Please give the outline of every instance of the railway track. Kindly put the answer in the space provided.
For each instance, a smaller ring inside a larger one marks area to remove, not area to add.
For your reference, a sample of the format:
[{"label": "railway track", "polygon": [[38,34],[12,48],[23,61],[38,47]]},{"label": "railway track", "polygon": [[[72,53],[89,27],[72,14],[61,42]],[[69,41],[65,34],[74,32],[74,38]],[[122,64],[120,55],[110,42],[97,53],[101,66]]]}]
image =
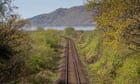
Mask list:
[{"label": "railway track", "polygon": [[83,71],[82,65],[79,58],[76,48],[75,44],[74,43],[71,39],[67,38],[65,38],[66,40],[66,44],[64,48],[64,54],[62,58],[63,58],[62,61],[61,65],[60,66],[60,71],[59,69],[60,73],[59,77],[56,81],[55,84],[89,84],[88,80],[87,79],[85,74],[84,73],[84,69]]}]

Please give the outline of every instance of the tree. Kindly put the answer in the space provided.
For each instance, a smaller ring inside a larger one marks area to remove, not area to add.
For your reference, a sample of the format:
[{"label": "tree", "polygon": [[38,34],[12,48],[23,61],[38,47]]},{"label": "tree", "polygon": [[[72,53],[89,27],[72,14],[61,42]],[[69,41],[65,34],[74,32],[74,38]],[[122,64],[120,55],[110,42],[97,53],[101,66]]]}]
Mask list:
[{"label": "tree", "polygon": [[[138,84],[140,83],[139,78],[140,77],[139,72],[139,68],[137,67],[140,67],[138,64],[140,63],[139,60],[140,52],[140,37],[139,39],[140,31],[140,8],[139,3],[140,5],[140,0],[88,0],[88,5],[91,10],[93,10],[93,8],[98,8],[99,13],[97,17],[94,18],[97,24],[97,28],[96,28],[99,32],[99,30],[103,31],[101,33],[103,37],[103,53],[101,57],[101,59],[102,61],[99,60],[96,64],[93,64],[94,68],[97,68],[97,65],[101,66],[101,69],[97,69],[97,70],[98,71],[93,74],[98,74],[99,79],[104,78],[106,79],[100,82],[105,83],[118,84],[122,83],[127,84],[131,84],[133,83]],[[102,64],[100,63],[101,61],[102,63]],[[130,67],[131,65],[131,69]]]},{"label": "tree", "polygon": [[69,26],[65,28],[64,31],[64,35],[71,36],[73,36],[75,33],[74,34],[75,30],[73,27]]},{"label": "tree", "polygon": [[[0,3],[0,83],[4,84],[8,82],[9,81],[14,80],[20,77],[25,75],[24,71],[25,71],[25,60],[28,56],[28,53],[31,47],[30,44],[29,36],[28,36],[27,32],[26,32],[22,29],[28,22],[25,20],[23,20],[19,19],[17,15],[13,15],[13,8],[15,8],[11,6],[12,0],[1,0]],[[23,68],[24,66],[24,69]]]},{"label": "tree", "polygon": [[38,26],[37,29],[37,31],[44,31],[45,30],[43,26]]},{"label": "tree", "polygon": [[29,36],[28,36],[27,32],[25,32],[22,28],[27,22],[24,20],[17,20],[16,18],[12,18],[8,20],[8,21],[1,24],[0,25],[0,65],[3,65],[1,66],[0,67],[0,80],[1,78],[0,82],[2,83],[10,80],[17,79],[18,76],[19,78],[19,74],[24,74],[20,72],[24,71],[24,69],[22,69],[24,66],[24,62],[27,57],[28,57],[28,53],[31,47],[30,44]]},{"label": "tree", "polygon": [[27,38],[27,34],[22,30],[21,29],[27,22],[24,20],[17,20],[16,18],[12,18],[8,20],[8,22],[1,24],[0,25],[1,29],[0,27],[0,58],[5,59],[10,59],[10,57],[11,57],[16,54],[16,53],[21,52],[20,47],[22,46],[26,46],[23,44],[28,44]]},{"label": "tree", "polygon": [[3,21],[1,22],[9,20],[7,19],[14,15],[13,10],[14,9],[18,8],[14,6],[12,6],[12,0],[1,0],[0,3],[0,21]]},{"label": "tree", "polygon": [[58,31],[57,30],[49,29],[46,31],[46,44],[49,44],[51,48],[58,48],[59,46],[59,40]]},{"label": "tree", "polygon": [[[140,49],[140,43],[138,42],[139,38],[139,27],[140,19],[139,21],[140,16],[139,12],[140,8],[139,6],[140,2],[139,0],[126,0],[128,1],[120,0],[99,0],[101,1],[95,0],[89,0],[89,8],[93,8],[98,7],[101,12],[101,13],[97,18],[96,16],[95,20],[97,23],[97,28],[103,30],[106,38],[107,43],[113,44],[115,49],[116,47],[116,50],[119,46],[118,45],[124,41],[129,48],[130,49],[134,51],[139,51]],[[136,38],[134,39],[132,41],[132,38]]]}]

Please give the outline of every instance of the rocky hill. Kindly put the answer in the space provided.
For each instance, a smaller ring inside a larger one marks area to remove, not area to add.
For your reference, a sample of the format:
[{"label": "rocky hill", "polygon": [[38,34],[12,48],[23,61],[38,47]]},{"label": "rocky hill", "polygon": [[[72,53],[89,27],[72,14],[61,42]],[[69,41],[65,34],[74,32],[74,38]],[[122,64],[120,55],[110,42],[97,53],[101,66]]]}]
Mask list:
[{"label": "rocky hill", "polygon": [[52,13],[38,15],[28,19],[31,23],[33,27],[34,26],[89,26],[93,25],[92,22],[92,17],[90,15],[89,11],[86,10],[84,6],[75,6],[77,7],[67,8],[61,8],[54,10],[56,11],[50,12]]}]

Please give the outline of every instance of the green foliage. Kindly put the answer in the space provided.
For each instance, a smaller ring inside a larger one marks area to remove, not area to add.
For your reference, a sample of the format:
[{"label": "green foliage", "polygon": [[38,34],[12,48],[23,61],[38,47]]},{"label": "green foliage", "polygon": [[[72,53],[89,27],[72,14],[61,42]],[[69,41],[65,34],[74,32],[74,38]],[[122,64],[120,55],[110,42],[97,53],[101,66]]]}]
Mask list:
[{"label": "green foliage", "polygon": [[44,31],[45,30],[43,26],[38,26],[36,30],[39,31]]},{"label": "green foliage", "polygon": [[28,70],[29,73],[33,75],[25,79],[30,83],[36,84],[40,83],[45,84],[45,83],[49,84],[53,84],[52,83],[55,78],[57,68],[59,59],[60,59],[60,54],[59,49],[60,51],[59,42],[59,33],[55,30],[47,29],[49,30],[43,31],[37,31],[31,32],[32,44],[33,47],[29,55],[30,55],[28,59],[26,61],[26,66]]},{"label": "green foliage", "polygon": [[30,43],[29,37],[27,32],[23,31],[22,28],[27,22],[28,21],[23,20],[19,20],[15,17],[12,18],[11,18],[6,22],[4,22],[0,23],[0,79],[1,79],[0,81],[1,83],[16,79],[22,75],[23,76],[25,75],[23,74],[25,70],[26,69],[21,69],[25,67],[25,60],[28,56],[29,50],[31,48]]},{"label": "green foliage", "polygon": [[[89,7],[91,7],[91,8],[97,5],[101,8],[98,10],[102,12],[100,16],[96,17],[95,20],[97,23],[97,28],[103,30],[105,35],[104,36],[104,37],[107,42],[107,44],[114,46],[114,48],[118,49],[117,45],[118,45],[124,41],[131,50],[138,51],[140,50],[138,40],[139,40],[138,35],[139,37],[138,31],[139,33],[139,20],[138,18],[140,17],[139,10],[140,10],[139,5],[140,1],[138,0],[130,0],[126,1],[122,0],[102,0],[99,2],[95,0],[89,0]],[[133,41],[132,38],[135,37],[135,38]]]},{"label": "green foliage", "polygon": [[139,77],[140,79],[140,72],[139,74],[140,68],[139,64],[140,66],[140,57],[136,56],[132,56],[134,57],[130,57],[125,60],[122,66],[123,67],[120,67],[117,71],[117,77],[115,81],[114,80],[114,84],[139,84],[140,82]]},{"label": "green foliage", "polygon": [[[98,1],[94,0],[89,0],[89,4],[88,5],[91,10],[94,8],[98,8],[99,14],[94,18],[97,23],[97,27],[96,31],[92,32],[95,35],[91,34],[91,36],[86,35],[84,39],[82,40],[86,40],[83,43],[78,46],[81,56],[85,57],[81,59],[87,59],[83,61],[87,64],[87,69],[88,74],[91,84],[138,84],[140,83],[139,78],[140,78],[139,69],[139,54],[140,56],[139,49],[139,40],[138,35],[139,29],[139,20],[133,17],[139,17],[138,11],[135,9],[138,8],[139,10],[138,5],[139,1],[133,1],[133,3],[132,4],[132,0],[127,1],[121,0],[102,0]],[[131,9],[130,6],[135,7]],[[131,16],[130,14],[129,16],[130,12],[131,10]],[[92,40],[87,40],[90,38]],[[126,5],[130,4],[129,5],[129,6]]]},{"label": "green foliage", "polygon": [[[140,75],[139,74],[139,56],[131,54],[131,55],[129,54],[130,50],[124,48],[127,46],[125,44],[121,44],[119,48],[120,48],[119,52],[113,48],[113,46],[104,45],[101,40],[102,38],[101,39],[102,33],[96,30],[95,31],[90,33],[90,32],[85,33],[84,31],[83,35],[83,39],[82,43],[78,43],[78,47],[80,55],[80,57],[82,61],[85,65],[86,67],[85,69],[87,70],[88,74],[91,84],[127,84],[139,84],[139,80],[138,80]],[[131,69],[128,68],[132,67],[131,68]],[[137,82],[134,82],[135,81]]]},{"label": "green foliage", "polygon": [[1,23],[0,26],[1,27],[0,30],[0,58],[7,59],[11,58],[13,56],[17,54],[15,53],[19,53],[24,50],[25,47],[25,50],[29,48],[28,43],[29,42],[28,38],[28,34],[21,30],[18,30],[23,26],[27,23],[27,22],[23,20],[18,20],[15,18],[11,18],[13,19],[9,19],[8,22],[5,23]]},{"label": "green foliage", "polygon": [[16,83],[17,80],[18,82],[19,77],[23,77],[27,74],[24,73],[26,72],[25,61],[27,59],[29,52],[29,51],[31,48],[30,43],[30,39],[27,32],[26,32],[21,28],[24,26],[28,23],[26,20],[21,20],[17,18],[17,15],[14,15],[13,10],[13,9],[17,7],[13,7],[12,4],[12,0],[1,0],[0,3],[0,82],[1,84],[5,84],[9,82],[9,81],[13,81],[10,83]]},{"label": "green foliage", "polygon": [[69,26],[65,28],[64,31],[64,35],[69,36],[74,36],[75,32],[75,29],[73,27]]},{"label": "green foliage", "polygon": [[56,66],[54,66],[55,64],[53,62],[53,58],[55,58],[55,54],[53,50],[53,48],[52,50],[49,46],[43,47],[44,46],[37,48],[32,52],[32,53],[27,62],[26,62],[29,67],[31,71],[32,72],[36,72],[47,69],[49,70],[53,70],[51,71],[55,70]]},{"label": "green foliage", "polygon": [[49,29],[47,30],[45,36],[46,34],[46,44],[49,44],[51,46],[49,47],[55,48],[59,47],[59,32],[55,30]]},{"label": "green foliage", "polygon": [[98,13],[96,17],[94,17],[94,19],[97,23],[97,27],[95,31],[91,33],[85,33],[88,35],[83,35],[82,38],[83,42],[79,45],[78,45],[81,58],[83,60],[86,67],[91,84],[138,84],[140,83],[139,78],[140,78],[139,69],[140,65],[139,64],[140,49],[139,42],[140,41],[139,34],[139,13],[139,0],[126,0],[128,1],[120,0],[89,0],[88,6],[91,10],[96,9],[98,9]]},{"label": "green foliage", "polygon": [[60,60],[60,55],[59,48],[60,50],[59,41],[59,33],[55,30],[49,30],[45,31],[42,27],[38,27],[38,30],[33,32],[31,31],[29,32],[24,30],[23,28],[28,22],[25,20],[21,20],[17,18],[17,15],[12,15],[13,13],[13,8],[15,8],[11,5],[12,1],[13,0],[1,0],[0,3],[0,83],[3,84],[40,84],[38,83],[45,84],[52,84],[52,81],[55,79],[56,75],[56,71],[59,58]]},{"label": "green foliage", "polygon": [[[58,64],[58,60],[60,59],[60,55],[59,48],[60,50],[59,41],[59,34],[56,30],[52,30],[50,29],[46,31],[38,31],[30,32],[31,34],[29,35],[28,33],[21,29],[22,25],[24,25],[26,22],[23,20],[17,20],[14,18],[12,19],[8,19],[10,20],[6,23],[1,24],[0,33],[0,51],[1,49],[0,54],[0,82],[3,83],[13,82],[13,83],[17,81],[17,83],[20,82],[27,81],[27,83],[31,83],[38,82],[51,84],[55,77],[56,71]],[[41,71],[42,73],[40,74],[45,74],[44,76],[40,75],[38,77],[38,75]],[[46,71],[48,72],[50,73],[46,73]],[[22,77],[22,81],[21,79]]]}]

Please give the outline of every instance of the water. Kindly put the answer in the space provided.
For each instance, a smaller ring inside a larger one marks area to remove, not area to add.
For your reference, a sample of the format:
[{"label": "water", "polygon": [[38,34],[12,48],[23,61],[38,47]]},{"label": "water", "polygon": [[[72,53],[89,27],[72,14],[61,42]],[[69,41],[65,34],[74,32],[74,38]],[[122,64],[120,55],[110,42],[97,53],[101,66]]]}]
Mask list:
[{"label": "water", "polygon": [[[95,28],[95,26],[71,26],[74,27],[75,30],[94,30]],[[67,26],[50,26],[48,27],[43,28],[46,30],[49,29],[64,30]],[[31,28],[29,29],[31,30],[36,30],[37,27],[33,27]]]}]

